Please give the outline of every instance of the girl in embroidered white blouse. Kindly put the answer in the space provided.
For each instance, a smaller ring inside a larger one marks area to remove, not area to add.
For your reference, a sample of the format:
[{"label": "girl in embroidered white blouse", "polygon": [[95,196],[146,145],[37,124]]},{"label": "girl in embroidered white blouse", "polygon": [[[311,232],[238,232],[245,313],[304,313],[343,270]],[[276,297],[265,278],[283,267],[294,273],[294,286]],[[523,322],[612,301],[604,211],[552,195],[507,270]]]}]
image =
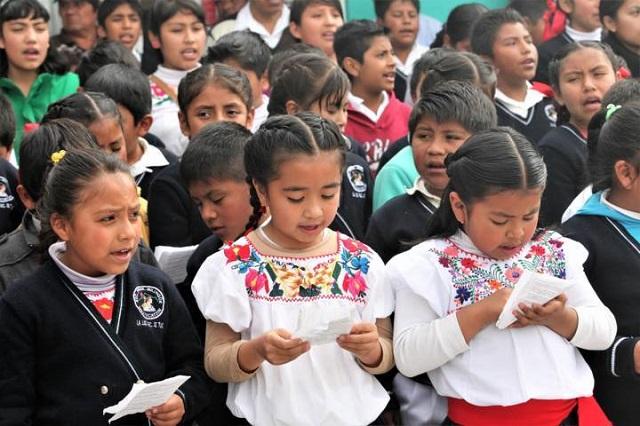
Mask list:
[{"label": "girl in embroidered white blouse", "polygon": [[[593,376],[577,348],[604,350],[610,345],[616,331],[616,324],[611,312],[599,301],[581,268],[588,255],[584,247],[551,231],[536,229],[542,193],[546,182],[546,169],[541,157],[523,136],[509,128],[498,128],[476,134],[445,161],[450,180],[440,207],[428,225],[430,238],[390,261],[387,270],[396,295],[394,350],[399,370],[410,377],[427,372],[437,392],[448,398],[448,418],[452,424],[512,424],[515,415],[521,424],[561,424],[580,410],[580,416],[599,419],[606,425],[606,418],[592,397]],[[518,322],[502,331],[495,324],[512,290],[525,270],[554,276],[572,282],[567,291],[543,305],[521,305],[513,312]]]}]

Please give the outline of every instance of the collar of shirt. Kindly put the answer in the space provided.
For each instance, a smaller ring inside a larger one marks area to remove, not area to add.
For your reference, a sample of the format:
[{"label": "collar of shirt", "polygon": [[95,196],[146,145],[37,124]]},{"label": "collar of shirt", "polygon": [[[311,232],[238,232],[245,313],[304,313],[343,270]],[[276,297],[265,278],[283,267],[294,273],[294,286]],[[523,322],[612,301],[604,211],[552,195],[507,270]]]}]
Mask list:
[{"label": "collar of shirt", "polygon": [[66,250],[66,241],[60,241],[51,245],[48,250],[50,257],[66,276],[82,291],[104,289],[111,286],[115,283],[116,275],[107,274],[97,277],[91,277],[80,273],[70,268],[62,262],[61,257]]},{"label": "collar of shirt", "polygon": [[389,96],[384,90],[382,93],[383,98],[381,103],[379,106],[377,111],[374,111],[368,108],[364,103],[364,99],[356,96],[351,93],[349,95],[349,101],[353,109],[361,113],[375,123],[379,120],[389,103]]},{"label": "collar of shirt", "polygon": [[429,50],[429,48],[421,45],[416,42],[413,46],[404,64],[398,57],[394,55],[394,61],[398,70],[399,70],[408,77],[411,76],[414,64],[423,54]]},{"label": "collar of shirt", "polygon": [[500,89],[496,88],[495,97],[496,100],[500,100],[510,111],[524,118],[526,118],[528,114],[528,110],[539,102],[544,98],[544,95],[536,90],[531,90],[531,84],[527,81],[527,92],[524,101],[518,101],[509,97],[505,94]]},{"label": "collar of shirt", "polygon": [[602,33],[602,28],[599,28],[593,31],[589,32],[582,32],[574,29],[570,27],[570,23],[566,26],[565,31],[570,38],[575,42],[586,41],[600,41]]},{"label": "collar of shirt", "polygon": [[191,70],[178,70],[167,68],[161,65],[159,65],[154,75],[167,84],[172,87],[177,88],[181,80],[191,71],[200,67],[202,65],[198,64],[198,66]]},{"label": "collar of shirt", "polygon": [[264,26],[253,17],[250,10],[250,2],[246,2],[248,3],[237,13],[235,30],[243,30],[248,28],[262,37],[266,44],[272,49],[276,47],[285,29],[288,28],[290,19],[290,10],[286,4],[283,5],[282,12],[276,24],[272,33],[269,33]]},{"label": "collar of shirt", "polygon": [[405,190],[408,195],[413,195],[417,192],[424,196],[427,200],[437,208],[440,206],[441,198],[429,192],[429,191],[426,187],[424,179],[422,177],[418,177],[415,182],[413,186]]},{"label": "collar of shirt", "polygon": [[635,220],[640,220],[640,213],[628,210],[618,206],[609,202],[607,198],[609,194],[610,190],[608,189],[602,192],[601,199],[601,203],[614,210],[618,212]]},{"label": "collar of shirt", "polygon": [[262,124],[268,117],[268,108],[269,98],[266,94],[262,94],[262,103],[259,107],[255,108],[253,122],[251,132],[253,133],[257,132],[257,131]]},{"label": "collar of shirt", "polygon": [[143,154],[138,161],[130,166],[131,174],[135,177],[143,173],[151,171],[150,167],[160,167],[169,165],[168,161],[157,147],[149,144],[146,139],[139,137],[138,142],[143,150]]}]

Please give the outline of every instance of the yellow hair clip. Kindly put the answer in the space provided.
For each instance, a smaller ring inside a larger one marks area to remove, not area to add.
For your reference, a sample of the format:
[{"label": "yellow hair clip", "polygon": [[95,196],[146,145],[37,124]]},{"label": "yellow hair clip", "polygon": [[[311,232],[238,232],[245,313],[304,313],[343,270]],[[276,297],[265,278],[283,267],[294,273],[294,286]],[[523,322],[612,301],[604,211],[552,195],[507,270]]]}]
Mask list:
[{"label": "yellow hair clip", "polygon": [[53,165],[57,165],[64,157],[66,153],[66,151],[64,150],[60,150],[58,151],[53,153],[50,158],[51,158]]},{"label": "yellow hair clip", "polygon": [[608,122],[615,112],[616,112],[623,107],[620,105],[608,104],[606,108],[606,113],[605,120]]}]

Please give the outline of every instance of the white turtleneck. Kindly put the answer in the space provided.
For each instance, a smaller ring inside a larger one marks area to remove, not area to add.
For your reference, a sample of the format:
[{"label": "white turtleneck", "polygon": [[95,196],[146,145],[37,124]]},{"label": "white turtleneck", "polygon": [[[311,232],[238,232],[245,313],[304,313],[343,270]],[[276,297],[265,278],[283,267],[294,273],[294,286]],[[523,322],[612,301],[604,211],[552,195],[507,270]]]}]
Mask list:
[{"label": "white turtleneck", "polygon": [[571,39],[577,42],[584,41],[601,41],[602,28],[597,28],[596,30],[589,32],[584,32],[576,30],[570,26],[570,22],[565,29],[566,33],[571,37]]}]

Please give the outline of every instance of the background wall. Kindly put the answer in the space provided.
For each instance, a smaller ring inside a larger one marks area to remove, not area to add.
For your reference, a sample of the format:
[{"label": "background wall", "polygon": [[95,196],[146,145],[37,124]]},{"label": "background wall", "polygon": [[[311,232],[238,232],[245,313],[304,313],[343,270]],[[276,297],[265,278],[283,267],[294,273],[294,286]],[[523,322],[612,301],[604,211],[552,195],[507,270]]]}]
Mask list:
[{"label": "background wall", "polygon": [[[422,14],[426,14],[442,22],[446,21],[449,11],[459,4],[475,2],[473,0],[420,0]],[[347,19],[375,19],[375,15],[372,0],[346,0]],[[485,4],[488,8],[499,8],[507,6],[508,0],[474,0],[476,2]]]}]

